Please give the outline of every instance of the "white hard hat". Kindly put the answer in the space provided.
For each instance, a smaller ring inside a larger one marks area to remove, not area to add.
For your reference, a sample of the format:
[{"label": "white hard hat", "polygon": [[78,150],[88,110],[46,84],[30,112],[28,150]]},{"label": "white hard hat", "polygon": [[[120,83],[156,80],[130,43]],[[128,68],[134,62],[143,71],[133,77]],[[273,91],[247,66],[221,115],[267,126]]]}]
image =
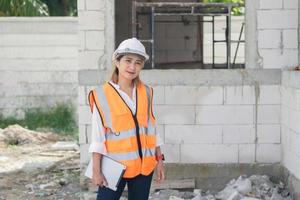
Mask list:
[{"label": "white hard hat", "polygon": [[116,58],[121,54],[131,53],[140,55],[146,59],[144,60],[148,60],[149,59],[149,55],[146,53],[144,45],[137,39],[135,38],[129,38],[131,39],[127,39],[121,42],[118,47],[114,52],[113,55],[114,58]]}]

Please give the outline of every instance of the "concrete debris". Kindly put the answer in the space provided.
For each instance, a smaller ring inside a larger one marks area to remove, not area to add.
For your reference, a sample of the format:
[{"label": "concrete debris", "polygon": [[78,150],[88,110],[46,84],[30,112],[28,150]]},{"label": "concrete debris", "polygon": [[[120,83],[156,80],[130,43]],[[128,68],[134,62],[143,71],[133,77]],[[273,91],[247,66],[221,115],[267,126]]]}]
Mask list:
[{"label": "concrete debris", "polygon": [[240,194],[243,195],[247,194],[247,193],[251,192],[251,181],[247,178],[245,176],[241,176],[236,180],[234,179],[229,182],[225,188],[216,195],[216,198],[219,199],[235,200],[239,200],[241,199]]},{"label": "concrete debris", "polygon": [[244,175],[230,181],[223,190],[214,195],[207,191],[205,192],[199,189],[195,189],[191,191],[174,190],[168,189],[150,193],[150,200],[294,200],[285,186],[281,181],[277,185],[271,181],[268,176],[264,175],[253,175],[248,178]]},{"label": "concrete debris", "polygon": [[76,145],[76,142],[60,141],[57,142],[51,146],[52,149],[58,151],[75,151],[79,150],[79,147],[77,143]]}]

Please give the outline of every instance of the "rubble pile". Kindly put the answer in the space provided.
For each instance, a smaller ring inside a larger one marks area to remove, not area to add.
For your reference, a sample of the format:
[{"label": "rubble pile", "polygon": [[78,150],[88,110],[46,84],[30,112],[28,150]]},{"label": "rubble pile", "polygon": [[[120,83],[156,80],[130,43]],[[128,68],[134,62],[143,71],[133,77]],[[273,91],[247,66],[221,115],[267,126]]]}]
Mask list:
[{"label": "rubble pile", "polygon": [[21,145],[34,143],[37,144],[43,143],[56,141],[58,140],[58,136],[54,134],[49,132],[47,133],[42,132],[44,133],[33,131],[22,127],[22,126],[15,124],[17,125],[12,125],[7,127],[7,128],[0,130],[0,142],[5,143],[11,145]]},{"label": "rubble pile", "polygon": [[223,190],[214,195],[208,191],[204,192],[199,189],[195,189],[193,192],[174,190],[162,190],[154,193],[150,195],[150,200],[212,200],[292,200],[293,198],[289,191],[281,181],[277,184],[270,181],[269,177],[265,175],[253,175],[248,178],[245,176],[241,176],[236,180],[234,179],[229,182]]}]

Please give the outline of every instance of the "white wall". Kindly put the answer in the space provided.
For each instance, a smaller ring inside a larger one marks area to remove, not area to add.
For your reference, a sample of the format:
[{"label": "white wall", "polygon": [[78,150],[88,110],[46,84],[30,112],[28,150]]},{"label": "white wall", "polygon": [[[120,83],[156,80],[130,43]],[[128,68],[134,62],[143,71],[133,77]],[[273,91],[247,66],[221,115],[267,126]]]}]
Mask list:
[{"label": "white wall", "polygon": [[158,86],[154,87],[154,109],[158,118],[159,130],[163,134],[166,145],[162,148],[166,154],[167,162],[184,163],[251,163],[255,162],[262,163],[275,163],[281,161],[280,148],[280,98],[279,87],[276,85],[261,85],[257,87],[251,85],[223,86],[201,86],[195,85],[189,86],[177,85]]},{"label": "white wall", "polygon": [[282,132],[282,149],[283,159],[282,161],[285,167],[291,172],[300,180],[300,72],[292,71],[284,71],[282,75],[282,84],[281,89],[282,93],[281,102],[282,118],[281,116]]},{"label": "white wall", "polygon": [[260,0],[258,3],[257,17],[257,21],[258,53],[260,57],[259,62],[263,68],[267,69],[272,68],[279,68],[277,69],[292,67],[298,65],[298,0]]},{"label": "white wall", "polygon": [[47,18],[39,17],[30,18],[20,17],[1,17],[0,22],[0,113],[6,116],[12,116],[23,117],[25,109],[30,108],[54,106],[58,102],[72,102],[75,106],[77,102],[78,70],[78,60],[77,62],[78,52],[77,18],[65,17],[66,18],[56,17]]}]

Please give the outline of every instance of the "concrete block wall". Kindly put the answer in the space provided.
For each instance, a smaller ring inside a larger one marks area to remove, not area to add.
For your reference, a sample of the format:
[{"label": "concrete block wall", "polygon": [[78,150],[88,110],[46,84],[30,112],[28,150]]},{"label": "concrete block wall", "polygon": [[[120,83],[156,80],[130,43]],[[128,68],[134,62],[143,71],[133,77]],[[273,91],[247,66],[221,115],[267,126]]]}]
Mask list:
[{"label": "concrete block wall", "polygon": [[[105,80],[111,66],[111,56],[114,49],[114,1],[106,0],[78,0],[78,14],[79,24],[78,29],[80,41],[78,63],[79,61],[78,79],[79,83],[78,90],[78,101],[79,123],[79,131],[80,135],[79,139],[81,156],[80,164],[87,163],[90,157],[88,150],[90,140],[91,126],[91,118],[90,109],[88,105],[87,98],[88,93],[91,89]],[[91,76],[96,77],[91,80]]]},{"label": "concrete block wall", "polygon": [[273,1],[267,0],[258,0],[257,19],[257,35],[258,53],[260,57],[261,66],[266,69],[273,68],[277,68],[279,69],[292,67],[298,65],[298,53],[299,55],[298,44],[298,0],[277,0]]},{"label": "concrete block wall", "polygon": [[300,179],[300,128],[300,73],[296,71],[284,71],[282,75],[282,87],[281,85],[282,99],[281,107],[282,113],[281,125],[282,137],[282,149],[283,159],[282,161],[284,165],[296,178]]},{"label": "concrete block wall", "polygon": [[39,17],[30,18],[22,17],[1,17],[0,21],[0,113],[3,117],[11,116],[20,118],[24,117],[24,110],[28,108],[41,108],[53,106],[57,103],[72,103],[76,108],[77,102],[78,72],[77,73],[78,63],[77,59],[78,53],[77,18],[69,17],[53,17],[49,18]]},{"label": "concrete block wall", "polygon": [[271,163],[280,162],[281,158],[280,119],[280,91],[278,85],[245,85],[225,86],[181,85],[176,84],[172,85],[159,85],[154,87],[154,111],[157,116],[158,123],[165,142],[163,149],[166,154],[167,162],[174,163]]}]

